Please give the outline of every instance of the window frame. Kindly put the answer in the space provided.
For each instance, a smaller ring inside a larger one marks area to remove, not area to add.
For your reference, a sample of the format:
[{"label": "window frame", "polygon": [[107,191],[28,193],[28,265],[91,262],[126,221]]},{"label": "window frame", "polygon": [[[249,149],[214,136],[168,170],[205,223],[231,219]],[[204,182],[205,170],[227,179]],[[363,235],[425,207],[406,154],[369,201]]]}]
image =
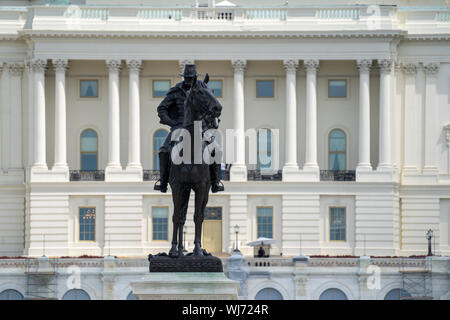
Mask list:
[{"label": "window frame", "polygon": [[[82,99],[98,99],[100,96],[100,79],[96,78],[90,78],[92,79],[86,78],[80,78],[78,82],[79,84],[79,98]],[[93,81],[97,82],[97,96],[82,96],[82,84],[81,86],[82,81]]]},{"label": "window frame", "polygon": [[[77,206],[78,210],[78,242],[83,242],[83,243],[87,242],[89,243],[93,243],[97,242],[97,207],[95,206]],[[81,231],[80,213],[80,209],[82,209],[82,208],[89,209],[95,208],[95,213],[94,232],[94,239],[92,240],[82,240],[80,239]]]},{"label": "window frame", "polygon": [[[214,81],[221,82],[221,95],[219,96],[217,96],[213,93],[216,98],[223,98],[224,96],[224,83],[223,79],[210,79],[209,83],[210,82]],[[211,89],[213,90],[212,87]]]},{"label": "window frame", "polygon": [[256,206],[256,238],[259,238],[258,234],[259,234],[258,214],[258,209],[263,208],[268,208],[272,209],[272,234],[270,238],[274,239],[274,206],[262,205],[260,206]]},{"label": "window frame", "polygon": [[[261,78],[257,78],[256,80],[255,78],[255,95],[256,99],[275,99],[275,98],[276,86],[275,88],[276,83],[274,78],[265,79]],[[269,81],[273,83],[273,95],[271,96],[258,96],[258,82],[261,82],[259,81],[269,82]]]},{"label": "window frame", "polygon": [[151,85],[152,97],[154,99],[164,98],[167,95],[165,94],[161,96],[155,96],[154,87],[154,83],[157,81],[164,81],[169,82],[169,87],[168,92],[172,87],[172,79],[167,79],[160,78],[156,79],[152,79]]},{"label": "window frame", "polygon": [[[331,153],[336,154],[344,154],[344,169],[338,171],[347,171],[347,145],[348,145],[347,140],[347,136],[346,131],[340,128],[334,128],[329,131],[327,140],[328,144],[328,170],[330,171],[334,171],[331,169],[330,158]],[[345,150],[343,151],[330,151],[330,146],[331,146],[330,142],[330,138],[333,131],[335,131],[337,130],[341,131],[344,135],[345,141]]]},{"label": "window frame", "polygon": [[[347,211],[347,207],[345,206],[328,206],[328,240],[329,242],[346,243],[348,239],[347,233],[348,229],[347,223],[348,223]],[[333,209],[344,209],[345,221],[345,225],[344,240],[332,240],[331,237],[331,210]]]},{"label": "window frame", "polygon": [[[331,99],[344,99],[348,98],[348,79],[346,78],[328,78],[327,84],[329,85],[327,86],[328,92],[328,98]],[[330,82],[333,81],[344,81],[345,83],[345,96],[331,96],[330,93]]]},{"label": "window frame", "polygon": [[[169,206],[159,205],[161,206],[151,206],[151,213],[150,218],[151,216],[151,242],[169,242],[170,237],[169,230],[169,210],[170,210]],[[167,210],[167,238],[166,240],[160,239],[154,239],[154,231],[153,227],[154,227],[153,213],[153,209],[155,209],[156,208],[166,208]]]},{"label": "window frame", "polygon": [[[99,169],[99,136],[97,132],[97,131],[92,128],[85,128],[87,129],[83,129],[80,134],[79,144],[80,154],[80,171],[90,171],[92,170],[82,170],[82,163],[83,165],[82,159],[82,155],[83,153],[92,154],[97,154],[97,169],[92,171],[98,171]],[[86,130],[89,130],[94,131],[97,137],[97,144],[96,149],[98,150],[94,153],[95,152],[83,152],[82,149],[82,136],[85,131],[88,131]]]}]

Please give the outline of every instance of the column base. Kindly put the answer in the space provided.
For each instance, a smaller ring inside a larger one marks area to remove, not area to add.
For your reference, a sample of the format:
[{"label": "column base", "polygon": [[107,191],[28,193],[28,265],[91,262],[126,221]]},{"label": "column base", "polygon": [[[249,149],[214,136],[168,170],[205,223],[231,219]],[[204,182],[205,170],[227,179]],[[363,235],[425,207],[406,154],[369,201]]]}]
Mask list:
[{"label": "column base", "polygon": [[299,171],[299,181],[304,182],[316,182],[320,181],[320,170],[318,166],[314,166],[310,165],[308,166],[304,166],[302,170]]},{"label": "column base", "polygon": [[0,172],[0,184],[3,185],[12,185],[23,184],[25,177],[24,169],[9,169],[6,171]]},{"label": "column base", "polygon": [[433,167],[424,168],[421,174],[417,168],[411,168],[407,167],[403,168],[401,178],[402,176],[402,184],[439,184],[439,172],[437,168]]},{"label": "column base", "polygon": [[371,168],[363,167],[357,167],[356,172],[356,182],[394,182],[398,181],[398,176],[396,170],[392,167],[378,167],[377,170],[372,170]]},{"label": "column base", "polygon": [[230,173],[230,181],[235,182],[246,182],[247,180],[247,169],[246,165],[238,165],[234,164],[231,166]]},{"label": "column base", "polygon": [[33,166],[30,171],[30,182],[69,182],[69,167],[53,167],[51,171],[47,167]]},{"label": "column base", "polygon": [[142,168],[127,167],[124,171],[121,166],[107,166],[105,169],[105,182],[138,182],[143,180],[143,173]]},{"label": "column base", "polygon": [[282,170],[282,181],[290,182],[294,182],[301,181],[300,178],[299,171],[300,173],[299,167],[296,165],[292,165],[288,166],[284,166]]}]

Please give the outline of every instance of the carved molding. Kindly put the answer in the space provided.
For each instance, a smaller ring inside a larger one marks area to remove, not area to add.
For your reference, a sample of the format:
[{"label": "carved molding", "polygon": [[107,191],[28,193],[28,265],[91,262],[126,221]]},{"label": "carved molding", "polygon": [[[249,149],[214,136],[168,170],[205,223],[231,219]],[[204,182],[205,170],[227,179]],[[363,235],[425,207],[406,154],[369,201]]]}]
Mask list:
[{"label": "carved molding", "polygon": [[406,63],[402,64],[402,67],[405,73],[405,74],[410,75],[416,75],[418,67],[418,64],[416,63]]},{"label": "carved molding", "polygon": [[365,59],[363,60],[357,60],[357,68],[358,68],[360,72],[370,72],[372,65],[372,60],[369,60]]},{"label": "carved molding", "polygon": [[283,63],[284,68],[287,73],[294,73],[298,70],[299,62],[298,60],[284,60]]},{"label": "carved molding", "polygon": [[245,71],[246,67],[247,60],[233,60],[231,61],[233,70],[236,74],[236,72],[241,72],[241,73]]},{"label": "carved molding", "polygon": [[128,68],[130,72],[140,72],[142,65],[142,60],[132,59],[126,61]]},{"label": "carved molding", "polygon": [[24,63],[22,62],[15,62],[11,63],[7,63],[7,67],[9,72],[11,76],[21,76],[23,72],[24,68]]},{"label": "carved molding", "polygon": [[450,144],[450,124],[447,124],[447,125],[443,127],[443,131],[444,130],[447,143],[448,144]]},{"label": "carved molding", "polygon": [[391,59],[382,59],[378,60],[378,66],[381,74],[382,73],[390,73],[392,70],[393,64],[393,60]]},{"label": "carved molding", "polygon": [[314,59],[304,60],[304,69],[307,71],[311,71],[316,72],[319,68],[319,60]]},{"label": "carved molding", "polygon": [[43,59],[33,59],[31,62],[31,67],[34,72],[43,73],[45,72],[47,65],[47,61]]},{"label": "carved molding", "polygon": [[106,63],[108,67],[110,73],[111,72],[119,72],[121,68],[121,60],[111,59],[107,60],[106,59]]},{"label": "carved molding", "polygon": [[439,71],[439,67],[440,67],[439,63],[427,63],[426,65],[425,63],[423,67],[425,72],[428,75],[436,75]]},{"label": "carved molding", "polygon": [[55,72],[66,72],[66,71],[68,68],[68,60],[66,59],[56,59],[52,60],[52,61]]}]

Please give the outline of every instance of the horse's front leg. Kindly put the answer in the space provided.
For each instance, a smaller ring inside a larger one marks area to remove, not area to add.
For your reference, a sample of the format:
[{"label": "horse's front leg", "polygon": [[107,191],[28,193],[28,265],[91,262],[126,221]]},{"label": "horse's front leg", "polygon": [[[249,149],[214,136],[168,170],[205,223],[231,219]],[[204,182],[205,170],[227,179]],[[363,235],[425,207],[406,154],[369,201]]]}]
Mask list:
[{"label": "horse's front leg", "polygon": [[196,186],[195,193],[195,210],[194,214],[195,230],[194,250],[193,252],[195,256],[204,256],[203,250],[201,246],[202,225],[204,218],[204,212],[206,205],[208,201],[208,196],[210,185],[205,183],[203,183]]},{"label": "horse's front leg", "polygon": [[174,211],[173,224],[173,229],[172,244],[171,248],[169,252],[169,256],[172,257],[178,257],[177,244],[177,236],[179,227],[179,223],[175,222],[175,213]]}]

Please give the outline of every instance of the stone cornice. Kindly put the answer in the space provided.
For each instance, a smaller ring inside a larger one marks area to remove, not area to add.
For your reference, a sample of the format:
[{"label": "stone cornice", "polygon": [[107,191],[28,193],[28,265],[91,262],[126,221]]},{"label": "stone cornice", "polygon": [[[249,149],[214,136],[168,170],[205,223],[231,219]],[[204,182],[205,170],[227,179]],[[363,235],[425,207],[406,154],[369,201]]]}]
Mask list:
[{"label": "stone cornice", "polygon": [[396,38],[403,38],[408,32],[401,30],[384,30],[368,31],[364,30],[350,31],[345,30],[339,31],[320,31],[318,30],[310,31],[217,31],[213,32],[209,31],[197,31],[183,32],[175,31],[171,32],[153,31],[145,31],[141,32],[129,31],[66,31],[44,30],[40,31],[34,30],[22,30],[18,32],[24,37],[33,39],[40,38],[387,38],[391,39]]}]

